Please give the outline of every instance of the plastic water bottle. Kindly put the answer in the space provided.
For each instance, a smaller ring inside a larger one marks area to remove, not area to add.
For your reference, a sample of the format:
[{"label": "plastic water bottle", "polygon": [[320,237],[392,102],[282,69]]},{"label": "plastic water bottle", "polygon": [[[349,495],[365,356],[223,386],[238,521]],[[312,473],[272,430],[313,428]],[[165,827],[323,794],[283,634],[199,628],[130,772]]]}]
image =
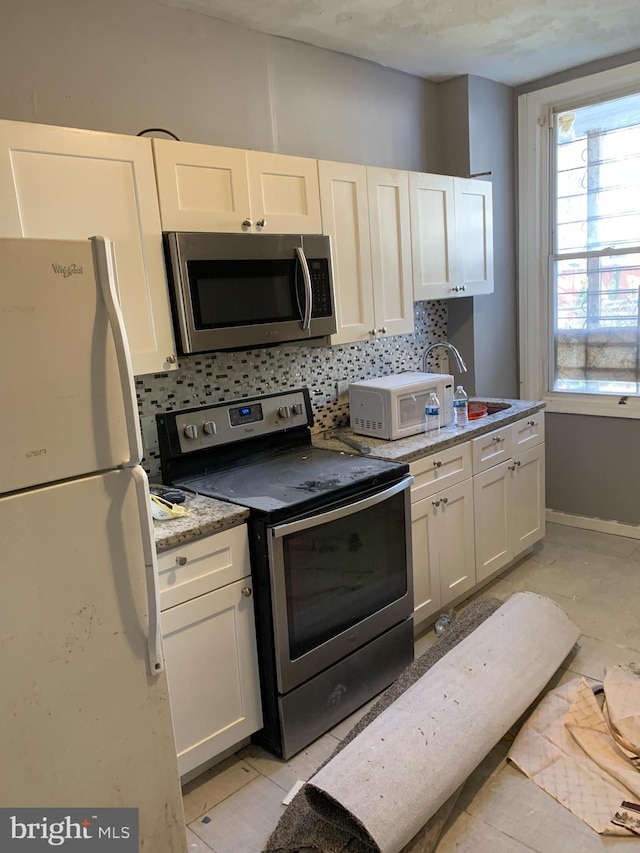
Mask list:
[{"label": "plastic water bottle", "polygon": [[436,637],[442,636],[451,626],[455,620],[457,615],[455,610],[451,609],[446,613],[442,614],[435,623],[434,630]]},{"label": "plastic water bottle", "polygon": [[425,409],[425,429],[427,432],[439,429],[440,423],[440,404],[435,392],[430,392]]},{"label": "plastic water bottle", "polygon": [[453,403],[454,413],[454,425],[460,428],[468,426],[468,397],[462,385],[458,385],[455,391]]}]

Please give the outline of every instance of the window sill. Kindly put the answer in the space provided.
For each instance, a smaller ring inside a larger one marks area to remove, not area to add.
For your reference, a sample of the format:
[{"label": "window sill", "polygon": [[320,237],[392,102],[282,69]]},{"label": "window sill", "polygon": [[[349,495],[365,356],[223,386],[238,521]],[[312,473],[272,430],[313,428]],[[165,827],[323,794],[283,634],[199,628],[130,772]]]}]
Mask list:
[{"label": "window sill", "polygon": [[606,417],[634,419],[640,419],[640,396],[629,396],[625,404],[619,404],[620,395],[606,395],[548,394],[542,397],[546,405],[545,412],[550,413],[559,413]]}]

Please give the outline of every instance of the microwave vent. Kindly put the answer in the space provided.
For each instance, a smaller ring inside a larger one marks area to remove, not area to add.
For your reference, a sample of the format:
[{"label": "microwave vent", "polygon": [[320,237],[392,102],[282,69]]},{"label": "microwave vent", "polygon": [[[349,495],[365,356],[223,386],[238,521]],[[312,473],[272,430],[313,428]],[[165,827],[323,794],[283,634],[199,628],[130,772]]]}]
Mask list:
[{"label": "microwave vent", "polygon": [[358,427],[376,431],[382,431],[383,427],[381,422],[359,417],[356,416],[353,420],[354,425]]}]

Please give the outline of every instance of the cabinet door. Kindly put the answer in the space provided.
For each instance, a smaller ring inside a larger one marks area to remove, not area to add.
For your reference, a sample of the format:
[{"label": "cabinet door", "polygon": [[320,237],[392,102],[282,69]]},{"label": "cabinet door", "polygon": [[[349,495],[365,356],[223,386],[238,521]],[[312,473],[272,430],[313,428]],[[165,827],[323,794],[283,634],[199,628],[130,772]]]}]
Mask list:
[{"label": "cabinet door", "polygon": [[380,336],[410,333],[414,328],[408,176],[408,172],[367,167],[372,263],[373,292],[376,334]]},{"label": "cabinet door", "polygon": [[460,276],[457,259],[455,240],[454,195],[454,179],[447,176],[410,172],[409,179],[413,273],[413,300],[424,300],[449,297],[458,293],[458,280]]},{"label": "cabinet door", "polygon": [[17,122],[0,121],[0,236],[59,239],[85,239],[94,235],[108,236],[115,244],[119,283],[119,294],[136,375],[164,371],[177,367],[163,257],[161,232],[150,139]]},{"label": "cabinet door", "polygon": [[161,615],[167,673],[180,772],[181,776],[231,747],[260,728],[262,722],[252,597],[244,595],[242,589],[251,589],[251,577],[241,580],[164,611]]},{"label": "cabinet door", "polygon": [[476,582],[481,582],[511,561],[514,556],[511,532],[510,511],[510,482],[511,478],[509,469],[513,464],[511,460],[507,460],[473,477],[476,556]]},{"label": "cabinet door", "polygon": [[514,557],[544,537],[545,531],[545,475],[544,458],[545,444],[540,444],[513,457],[512,466],[509,499],[510,525],[511,541]]},{"label": "cabinet door", "polygon": [[473,483],[470,479],[439,494],[430,500],[441,503],[433,507],[436,523],[441,605],[445,605],[473,587],[476,582],[473,501]]},{"label": "cabinet door", "polygon": [[252,218],[258,231],[275,234],[322,234],[319,192],[317,160],[313,159],[254,151],[247,151],[247,162]]},{"label": "cabinet door", "polygon": [[153,139],[157,185],[163,231],[182,231],[239,233],[250,229],[242,224],[251,217],[246,156],[245,150],[217,146]]},{"label": "cabinet door", "polygon": [[437,534],[435,528],[434,505],[431,499],[425,499],[411,505],[412,523],[413,583],[414,587],[414,625],[418,625],[436,612],[441,606],[440,586],[438,573]]},{"label": "cabinet door", "polygon": [[492,293],[494,288],[493,283],[493,233],[492,210],[492,185],[486,181],[454,178],[455,196],[456,241],[458,247],[460,268],[460,285],[463,289],[456,294],[465,296]]},{"label": "cabinet door", "polygon": [[320,161],[318,164],[323,233],[331,237],[336,308],[337,312],[338,332],[331,337],[332,344],[370,340],[374,327],[374,317],[372,291],[371,258],[366,166]]}]

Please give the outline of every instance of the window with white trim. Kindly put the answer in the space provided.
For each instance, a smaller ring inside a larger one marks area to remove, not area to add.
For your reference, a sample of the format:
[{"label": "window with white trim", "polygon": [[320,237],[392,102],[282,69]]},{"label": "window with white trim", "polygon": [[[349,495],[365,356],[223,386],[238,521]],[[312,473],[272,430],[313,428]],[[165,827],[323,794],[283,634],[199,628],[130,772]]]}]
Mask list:
[{"label": "window with white trim", "polygon": [[519,238],[519,322],[520,396],[525,399],[545,399],[548,411],[640,418],[640,63],[634,63],[524,94],[518,97]]},{"label": "window with white trim", "polygon": [[552,390],[589,393],[638,394],[640,387],[640,95],[634,94],[579,107],[554,109],[551,146],[553,194],[550,272],[553,335],[550,386]]}]

